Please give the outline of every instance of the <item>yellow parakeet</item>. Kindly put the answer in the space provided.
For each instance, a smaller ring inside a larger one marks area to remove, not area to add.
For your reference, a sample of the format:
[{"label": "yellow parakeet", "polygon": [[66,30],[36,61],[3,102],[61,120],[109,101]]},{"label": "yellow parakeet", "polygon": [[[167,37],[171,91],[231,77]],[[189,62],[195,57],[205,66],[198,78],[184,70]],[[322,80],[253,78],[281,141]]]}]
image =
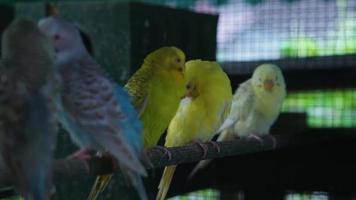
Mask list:
[{"label": "yellow parakeet", "polygon": [[[124,88],[128,93],[131,98],[131,102],[139,113],[139,117],[143,125],[143,141],[144,149],[151,147],[157,144],[158,141],[176,112],[178,108],[180,100],[184,95],[185,87],[184,73],[185,61],[185,55],[183,51],[175,47],[162,47],[147,55],[142,65],[133,75],[126,84]],[[101,175],[103,176],[98,176],[90,194],[88,200],[96,199],[99,193],[103,191],[110,180],[112,175]]]},{"label": "yellow parakeet", "polygon": [[[186,97],[181,102],[177,112],[169,125],[167,133],[165,147],[181,146],[193,142],[203,142],[211,140],[228,115],[230,111],[232,96],[232,91],[229,78],[217,63],[213,62],[197,60],[186,62],[185,78],[186,76],[187,84]],[[159,185],[159,190],[156,200],[163,200],[167,194],[176,166],[170,166],[165,168]]]},{"label": "yellow parakeet", "polygon": [[[257,137],[269,134],[270,128],[279,115],[283,101],[286,95],[286,87],[283,75],[279,67],[271,64],[263,64],[256,68],[251,78],[241,84],[240,84],[233,97],[231,111],[224,123],[219,129],[220,134],[217,141],[226,141],[238,137],[245,137],[252,136]],[[206,160],[200,162],[194,169],[190,175],[190,177],[198,170],[207,164],[210,160]]]},{"label": "yellow parakeet", "polygon": [[133,106],[139,111],[139,116],[143,124],[144,149],[156,145],[159,139],[164,132],[177,110],[180,100],[184,94],[185,86],[184,78],[185,56],[182,50],[175,47],[163,47],[151,53],[146,57],[142,66],[129,80],[125,87],[132,99]]}]

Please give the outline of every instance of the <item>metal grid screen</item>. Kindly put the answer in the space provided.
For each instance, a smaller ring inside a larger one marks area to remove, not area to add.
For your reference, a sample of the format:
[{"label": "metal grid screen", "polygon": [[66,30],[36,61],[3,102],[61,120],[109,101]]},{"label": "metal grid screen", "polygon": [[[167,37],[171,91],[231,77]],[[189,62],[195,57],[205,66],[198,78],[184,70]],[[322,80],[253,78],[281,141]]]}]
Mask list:
[{"label": "metal grid screen", "polygon": [[314,56],[337,55],[356,53],[356,1],[350,0],[139,0],[145,2],[189,9],[197,12],[208,13],[219,13],[218,36],[217,34],[218,46],[217,59],[220,61],[241,61],[271,59],[276,59],[284,57],[299,57]]},{"label": "metal grid screen", "polygon": [[[192,10],[197,12],[219,14],[218,32],[217,39],[217,58],[218,62],[237,61],[252,61],[278,59],[289,57],[329,56],[333,55],[356,54],[356,0],[351,0],[138,0],[141,2],[150,3]],[[324,90],[289,93],[283,107],[283,112],[306,112],[308,116],[308,125],[312,127],[356,127],[356,88],[337,90]],[[219,191],[209,189],[174,198],[170,200],[214,200],[220,198]],[[292,200],[306,199],[321,200],[328,200],[327,194],[323,193],[311,194],[302,194],[286,193],[285,199]],[[289,66],[280,66],[283,70]],[[314,66],[304,66],[309,68]]]},{"label": "metal grid screen", "polygon": [[343,90],[313,91],[293,93],[289,94],[283,105],[283,112],[306,112],[308,115],[308,125],[311,127],[317,127],[340,128],[349,128],[356,127],[356,89],[347,89]]},{"label": "metal grid screen", "polygon": [[[140,0],[145,2],[189,9],[198,12],[219,14],[217,45],[217,58],[218,62],[270,60],[293,57],[302,58],[316,56],[326,56],[352,54],[356,54],[356,1],[350,0]],[[323,90],[293,93],[290,92],[283,107],[283,112],[306,112],[308,116],[308,125],[312,127],[356,127],[356,89],[349,89],[345,90]],[[298,68],[312,68],[315,66],[301,64]],[[290,66],[279,66],[285,69]]]},{"label": "metal grid screen", "polygon": [[[217,39],[217,58],[218,62],[271,60],[285,58],[301,58],[317,56],[327,56],[351,54],[356,54],[356,1],[350,0],[195,0],[158,1],[150,0],[143,0],[147,2],[166,5],[174,7],[186,8],[198,12],[219,14],[218,32]],[[283,112],[302,112],[307,113],[308,127],[340,127],[347,128],[356,127],[356,88],[347,88],[337,90],[320,90],[300,92],[290,92],[283,106]],[[185,199],[189,200],[202,199],[219,199],[219,192],[214,190],[204,190],[178,197],[171,198],[171,200]],[[322,192],[309,194],[298,194],[292,193],[286,193],[285,200],[300,200],[304,199],[323,200],[329,199],[327,194]],[[314,68],[312,65],[301,65],[297,68],[306,69]],[[285,69],[290,66],[279,66]]]}]

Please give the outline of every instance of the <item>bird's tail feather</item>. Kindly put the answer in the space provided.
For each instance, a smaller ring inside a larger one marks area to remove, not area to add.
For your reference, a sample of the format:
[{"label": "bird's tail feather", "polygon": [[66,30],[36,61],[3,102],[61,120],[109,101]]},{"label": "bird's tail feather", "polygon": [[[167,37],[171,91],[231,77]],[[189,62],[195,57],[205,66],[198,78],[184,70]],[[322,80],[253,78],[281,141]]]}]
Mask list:
[{"label": "bird's tail feather", "polygon": [[164,200],[169,189],[170,184],[176,168],[176,166],[170,166],[165,168],[163,174],[158,188],[159,190],[157,195],[156,200]]},{"label": "bird's tail feather", "polygon": [[97,176],[96,180],[87,199],[88,200],[96,200],[99,195],[99,194],[103,192],[110,181],[112,177],[112,174],[106,174],[108,175],[103,175]]},{"label": "bird's tail feather", "polygon": [[235,131],[230,129],[230,128],[228,129],[224,129],[220,135],[218,136],[217,141],[217,142],[228,141],[232,140],[236,137],[234,133],[232,132]]},{"label": "bird's tail feather", "polygon": [[202,161],[201,161],[195,166],[191,172],[188,177],[188,180],[192,179],[195,174],[201,169],[208,165],[212,160],[204,160]]},{"label": "bird's tail feather", "polygon": [[218,133],[219,133],[233,125],[236,121],[238,119],[236,119],[229,117],[229,119],[228,117],[220,127],[217,132]]},{"label": "bird's tail feather", "polygon": [[130,175],[131,183],[135,188],[138,193],[139,196],[141,200],[148,200],[147,194],[141,177],[139,174],[135,173],[135,174]]},{"label": "bird's tail feather", "polygon": [[124,143],[122,140],[124,138],[119,138],[118,136],[108,133],[101,132],[101,137],[97,137],[95,138],[98,143],[106,147],[110,154],[114,156],[120,164],[122,166],[143,176],[147,176],[147,173],[144,167],[138,157],[134,151],[129,145]]},{"label": "bird's tail feather", "polygon": [[[190,174],[189,173],[188,180],[189,180],[201,169],[207,166],[212,160],[205,160],[201,161],[195,166]],[[230,140],[234,137],[234,134],[232,134],[229,128],[224,128],[222,131],[222,132],[217,139],[218,142]]]}]

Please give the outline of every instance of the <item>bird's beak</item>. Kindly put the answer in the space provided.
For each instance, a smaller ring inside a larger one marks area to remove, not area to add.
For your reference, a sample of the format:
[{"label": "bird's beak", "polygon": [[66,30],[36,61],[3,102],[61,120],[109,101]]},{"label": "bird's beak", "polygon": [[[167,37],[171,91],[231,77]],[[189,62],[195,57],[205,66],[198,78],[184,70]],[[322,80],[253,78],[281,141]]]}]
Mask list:
[{"label": "bird's beak", "polygon": [[187,89],[185,96],[188,97],[193,97],[193,89]]},{"label": "bird's beak", "polygon": [[184,73],[184,64],[182,67],[181,65],[178,69],[178,71],[182,73],[183,75]]},{"label": "bird's beak", "polygon": [[190,88],[186,90],[185,97],[189,97],[194,98],[198,96],[199,95],[197,90],[195,89],[197,88],[191,87]]},{"label": "bird's beak", "polygon": [[270,92],[271,92],[274,86],[274,81],[269,79],[268,79],[264,81],[263,84],[264,89]]}]

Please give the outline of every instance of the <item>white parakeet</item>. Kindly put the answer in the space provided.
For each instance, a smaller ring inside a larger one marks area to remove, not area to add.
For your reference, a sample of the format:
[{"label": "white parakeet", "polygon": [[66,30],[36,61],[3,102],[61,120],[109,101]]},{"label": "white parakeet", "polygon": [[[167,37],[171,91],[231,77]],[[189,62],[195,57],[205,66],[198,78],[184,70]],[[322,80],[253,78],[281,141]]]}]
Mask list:
[{"label": "white parakeet", "polygon": [[227,140],[232,136],[245,137],[251,135],[262,136],[268,134],[271,127],[279,115],[283,101],[286,95],[286,87],[283,75],[279,67],[271,64],[263,64],[256,68],[251,78],[241,84],[236,91],[233,98],[232,108],[229,116],[222,126],[220,127],[219,131],[222,131],[221,135],[218,137],[218,141],[222,141]]},{"label": "white parakeet", "polygon": [[[233,97],[233,99],[230,114],[223,124],[219,129],[220,134],[217,141],[226,141],[238,137],[242,138],[251,136],[258,139],[261,136],[269,134],[270,128],[279,116],[283,101],[286,95],[286,84],[282,72],[278,66],[270,64],[262,64],[256,68],[251,78],[241,84],[240,84]],[[200,169],[207,164],[209,160],[199,162],[198,164],[191,173],[189,177],[192,177],[196,171]]]}]

